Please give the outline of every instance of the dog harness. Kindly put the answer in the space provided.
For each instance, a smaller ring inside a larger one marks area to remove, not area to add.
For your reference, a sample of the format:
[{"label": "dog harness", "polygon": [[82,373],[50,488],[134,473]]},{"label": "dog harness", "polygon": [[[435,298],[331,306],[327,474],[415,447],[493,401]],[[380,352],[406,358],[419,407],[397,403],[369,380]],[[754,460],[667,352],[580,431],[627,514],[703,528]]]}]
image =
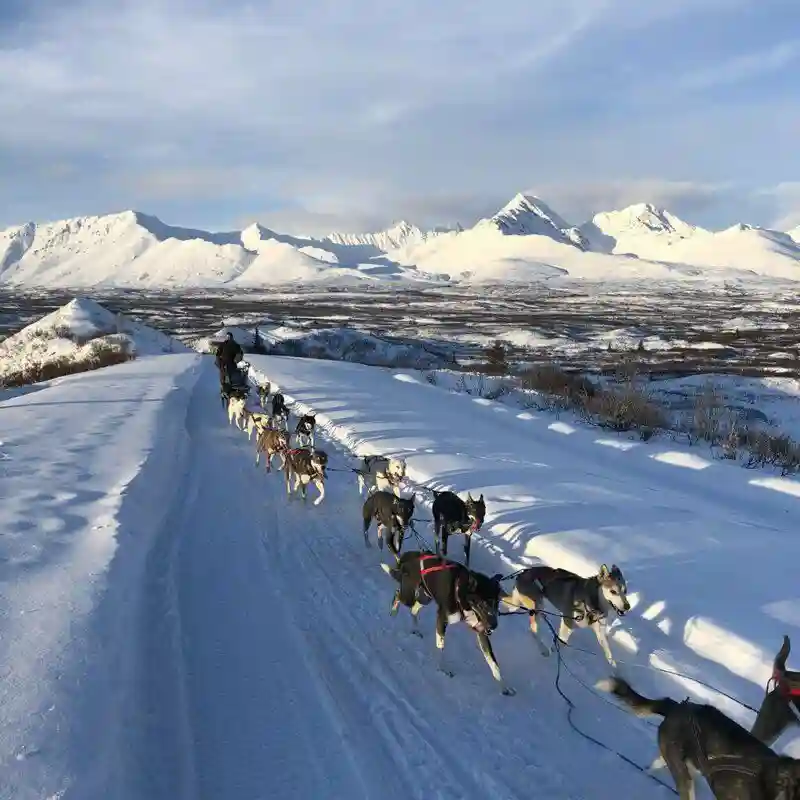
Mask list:
[{"label": "dog harness", "polygon": [[[444,561],[441,557],[434,554],[428,554],[420,556],[421,568],[420,573],[424,580],[425,574],[456,568],[458,565],[452,562]],[[425,562],[431,559],[438,559],[441,563],[433,566],[427,567],[424,566]]]},{"label": "dog harness", "polygon": [[[422,584],[427,594],[432,598],[434,598],[425,580],[425,575],[440,571],[455,569],[462,565],[453,562],[449,562],[434,554],[426,554],[419,557],[421,565],[420,572]],[[457,575],[455,579],[454,592],[454,596],[457,607],[462,620],[473,630],[478,631],[475,621],[477,616],[474,610],[465,610],[460,601],[460,594],[461,576]],[[423,564],[432,559],[438,559],[440,563],[427,567]]]},{"label": "dog harness", "polygon": [[792,681],[787,676],[785,670],[775,669],[772,676],[775,685],[786,698],[800,698],[800,681]]}]

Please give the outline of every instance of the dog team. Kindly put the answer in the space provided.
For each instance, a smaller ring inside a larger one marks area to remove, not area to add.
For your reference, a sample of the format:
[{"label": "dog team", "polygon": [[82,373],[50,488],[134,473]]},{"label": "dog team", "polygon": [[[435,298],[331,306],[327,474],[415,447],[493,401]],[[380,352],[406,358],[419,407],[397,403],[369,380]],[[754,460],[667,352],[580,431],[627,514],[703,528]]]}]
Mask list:
[{"label": "dog team", "polygon": [[[564,569],[539,564],[516,573],[510,593],[504,590],[502,574],[490,576],[469,568],[472,535],[481,529],[487,512],[484,497],[463,499],[453,492],[425,489],[433,494],[434,553],[428,550],[401,551],[408,528],[412,528],[416,495],[401,497],[400,487],[407,474],[403,459],[369,455],[356,467],[359,494],[367,493],[362,509],[364,543],[370,548],[369,529],[376,522],[379,548],[386,544],[396,563],[379,565],[397,584],[389,614],[395,615],[401,604],[410,610],[412,633],[420,637],[418,613],[432,602],[436,609],[435,641],[438,652],[438,669],[451,677],[454,673],[443,660],[447,625],[463,622],[476,634],[478,646],[504,695],[516,694],[504,681],[489,637],[498,625],[501,603],[529,614],[530,630],[542,656],[549,656],[552,648],[539,636],[539,624],[546,600],[560,619],[559,642],[566,645],[575,628],[591,628],[609,665],[616,667],[605,629],[612,612],[622,618],[630,609],[625,578],[618,565],[602,565],[596,575],[586,578]],[[777,754],[770,746],[791,725],[800,725],[800,673],[785,669],[791,645],[787,636],[774,662],[773,680],[750,732],[713,706],[664,698],[652,700],[639,694],[618,675],[598,682],[595,687],[612,694],[639,716],[663,716],[658,732],[659,758],[653,765],[666,766],[674,780],[680,800],[695,800],[694,775],[703,775],[716,800],[800,800],[800,760]],[[319,491],[314,506],[324,500],[328,455],[314,444],[315,415],[303,414],[290,434],[288,408],[280,391],[270,396],[271,384],[258,386],[260,411],[248,409],[246,396],[234,395],[228,398],[228,422],[256,437],[256,465],[263,453],[269,473],[277,455],[290,497],[299,490],[305,500],[309,483]],[[464,564],[447,558],[449,536],[464,536]]]}]

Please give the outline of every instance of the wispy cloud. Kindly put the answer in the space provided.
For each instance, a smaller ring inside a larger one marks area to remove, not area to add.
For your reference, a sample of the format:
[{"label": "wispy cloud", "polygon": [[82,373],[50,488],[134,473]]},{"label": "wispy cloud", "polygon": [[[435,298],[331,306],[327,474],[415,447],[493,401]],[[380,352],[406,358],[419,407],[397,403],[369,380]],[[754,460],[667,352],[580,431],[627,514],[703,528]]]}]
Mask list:
[{"label": "wispy cloud", "polygon": [[798,68],[796,63],[800,58],[800,38],[776,44],[760,51],[749,53],[732,58],[720,64],[704,68],[686,76],[680,83],[682,89],[705,90],[725,85],[737,84],[746,81],[750,81],[782,70],[794,64],[793,70]]},{"label": "wispy cloud", "polygon": [[549,202],[594,212],[600,202],[615,202],[670,186],[701,215],[721,215],[730,182],[767,186],[800,178],[784,172],[796,152],[795,44],[785,38],[792,9],[752,0],[678,0],[665,4],[625,0],[506,0],[501,7],[458,0],[304,0],[272,0],[263,4],[234,0],[38,0],[0,8],[0,207],[6,222],[136,207],[188,224],[226,227],[256,211],[279,215],[279,221],[341,227],[381,226],[403,216],[426,222],[465,220],[490,212],[518,189],[545,186]]}]

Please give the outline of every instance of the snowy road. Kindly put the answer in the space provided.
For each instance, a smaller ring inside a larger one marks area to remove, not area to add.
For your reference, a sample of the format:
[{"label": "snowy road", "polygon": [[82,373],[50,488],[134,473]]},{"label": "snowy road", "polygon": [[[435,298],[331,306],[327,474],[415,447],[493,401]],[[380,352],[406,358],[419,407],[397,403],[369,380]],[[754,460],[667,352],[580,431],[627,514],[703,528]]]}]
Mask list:
[{"label": "snowy road", "polygon": [[[452,680],[434,671],[433,614],[423,613],[424,641],[410,635],[408,618],[387,616],[393,586],[378,566],[379,552],[365,549],[359,531],[359,502],[355,484],[346,473],[332,472],[327,500],[318,508],[287,499],[281,473],[268,476],[254,466],[253,449],[245,435],[228,426],[217,400],[215,373],[206,369],[188,406],[186,425],[191,441],[182,507],[175,532],[180,538],[175,571],[195,775],[194,797],[204,800],[257,800],[269,798],[535,798],[618,798],[621,785],[629,786],[630,797],[667,797],[668,793],[617,759],[576,736],[567,726],[564,706],[551,684],[554,664],[538,660],[521,619],[503,618],[496,645],[503,669],[519,693],[514,699],[500,696],[470,634],[456,626],[448,635],[448,652],[459,673]],[[641,741],[642,724],[592,698],[566,678],[565,689],[584,694],[576,721],[608,739],[645,765],[653,758],[652,744]],[[343,466],[343,456],[328,445],[334,468]],[[586,758],[597,764],[598,770],[575,769]]]}]

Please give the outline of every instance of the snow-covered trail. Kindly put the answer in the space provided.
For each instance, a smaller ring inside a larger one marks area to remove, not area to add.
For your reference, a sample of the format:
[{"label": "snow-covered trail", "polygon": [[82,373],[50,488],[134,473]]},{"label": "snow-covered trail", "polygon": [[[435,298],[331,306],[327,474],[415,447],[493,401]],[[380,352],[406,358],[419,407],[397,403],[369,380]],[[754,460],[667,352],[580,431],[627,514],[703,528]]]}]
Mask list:
[{"label": "snow-covered trail", "polygon": [[[379,568],[379,550],[365,548],[359,532],[360,502],[354,481],[345,472],[332,472],[326,501],[318,507],[287,499],[281,472],[268,476],[254,466],[254,451],[246,436],[230,427],[219,404],[215,372],[210,365],[197,384],[185,420],[191,441],[183,511],[175,520],[178,544],[175,573],[197,800],[257,800],[269,798],[497,798],[615,798],[624,796],[665,797],[672,795],[627,765],[575,735],[567,726],[565,706],[553,689],[554,660],[544,661],[536,654],[523,621],[506,616],[496,634],[496,650],[507,679],[519,692],[515,698],[501,697],[471,635],[459,625],[448,631],[447,652],[457,674],[452,680],[435,671],[432,612],[422,614],[423,641],[410,635],[408,615],[387,616],[394,586]],[[642,737],[643,723],[605,705],[565,677],[564,688],[581,704],[575,722],[645,765],[655,756],[651,736]],[[317,443],[328,447],[334,470],[345,465],[330,443]],[[591,680],[605,671],[595,660]]]}]

